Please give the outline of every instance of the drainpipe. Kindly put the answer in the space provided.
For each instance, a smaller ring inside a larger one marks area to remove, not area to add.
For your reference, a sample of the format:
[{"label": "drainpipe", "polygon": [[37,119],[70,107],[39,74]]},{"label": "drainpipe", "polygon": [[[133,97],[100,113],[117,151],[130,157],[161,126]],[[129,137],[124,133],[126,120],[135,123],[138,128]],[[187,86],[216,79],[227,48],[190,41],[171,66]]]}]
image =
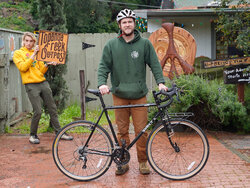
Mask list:
[{"label": "drainpipe", "polygon": [[10,63],[8,59],[8,54],[0,54],[0,74],[2,81],[0,87],[1,91],[0,92],[1,96],[0,115],[0,133],[2,133],[6,130],[5,129],[9,127],[9,123],[10,115],[9,113],[10,109],[9,90],[9,69]]},{"label": "drainpipe", "polygon": [[4,128],[9,128],[10,116],[10,101],[9,97],[10,99],[9,95],[10,97],[9,90],[9,74],[10,62],[7,54],[6,53],[7,57],[6,60],[6,64],[4,68],[4,86],[6,106],[6,112],[7,118],[6,123]]}]

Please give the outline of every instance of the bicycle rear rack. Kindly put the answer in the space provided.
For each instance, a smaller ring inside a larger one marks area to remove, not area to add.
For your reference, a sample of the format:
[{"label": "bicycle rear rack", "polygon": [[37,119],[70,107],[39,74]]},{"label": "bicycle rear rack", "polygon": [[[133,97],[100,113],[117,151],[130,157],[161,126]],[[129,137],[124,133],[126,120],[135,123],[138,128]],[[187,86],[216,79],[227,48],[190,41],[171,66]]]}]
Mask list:
[{"label": "bicycle rear rack", "polygon": [[186,119],[192,116],[194,116],[194,113],[190,112],[186,112],[182,113],[168,113],[168,114],[171,120],[172,117],[172,119],[175,118],[179,118]]}]

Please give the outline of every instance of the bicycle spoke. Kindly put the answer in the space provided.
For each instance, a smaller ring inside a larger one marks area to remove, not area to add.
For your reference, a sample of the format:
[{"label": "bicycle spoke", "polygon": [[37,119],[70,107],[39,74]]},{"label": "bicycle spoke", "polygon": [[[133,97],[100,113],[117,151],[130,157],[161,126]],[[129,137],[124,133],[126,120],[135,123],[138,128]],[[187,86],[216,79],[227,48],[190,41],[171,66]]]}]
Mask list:
[{"label": "bicycle spoke", "polygon": [[207,160],[209,152],[209,146],[207,140],[205,136],[199,128],[193,123],[189,121],[185,120],[180,121],[171,121],[171,126],[172,132],[170,133],[170,137],[172,144],[177,146],[180,151],[174,149],[171,144],[166,133],[165,129],[163,125],[158,125],[152,132],[149,137],[147,145],[147,153],[149,162],[153,169],[161,175],[167,178],[179,180],[189,178],[193,176],[199,172],[204,166]]},{"label": "bicycle spoke", "polygon": [[81,121],[73,122],[68,125],[59,133],[58,137],[59,139],[62,134],[66,133],[74,137],[72,141],[57,139],[55,139],[53,146],[53,154],[54,160],[61,171],[70,178],[75,179],[81,181],[88,181],[96,178],[100,176],[105,173],[108,168],[111,164],[112,160],[111,156],[113,145],[111,140],[107,133],[104,129],[99,126],[97,126],[91,137],[88,144],[86,145],[87,140],[90,135],[93,125],[89,122]]}]

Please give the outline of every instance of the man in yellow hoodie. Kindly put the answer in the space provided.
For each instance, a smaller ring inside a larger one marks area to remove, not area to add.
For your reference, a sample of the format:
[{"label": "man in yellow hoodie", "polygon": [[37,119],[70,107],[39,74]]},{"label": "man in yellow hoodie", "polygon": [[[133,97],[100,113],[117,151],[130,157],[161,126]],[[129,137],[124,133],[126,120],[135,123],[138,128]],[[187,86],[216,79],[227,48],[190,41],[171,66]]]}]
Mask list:
[{"label": "man in yellow hoodie", "polygon": [[[39,144],[40,141],[37,135],[37,131],[42,112],[41,99],[42,99],[48,110],[50,117],[50,121],[55,130],[56,134],[60,130],[60,126],[57,113],[57,108],[53,99],[52,92],[50,87],[44,76],[48,69],[48,65],[57,65],[57,62],[48,62],[46,63],[41,61],[37,61],[36,58],[37,52],[39,51],[39,47],[36,43],[36,38],[34,34],[29,32],[25,32],[22,38],[22,47],[14,52],[13,60],[20,72],[22,80],[22,82],[25,86],[26,91],[33,108],[34,113],[32,118],[30,132],[30,136],[29,141],[33,144]],[[61,138],[67,140],[72,140],[74,137],[64,134]]]}]

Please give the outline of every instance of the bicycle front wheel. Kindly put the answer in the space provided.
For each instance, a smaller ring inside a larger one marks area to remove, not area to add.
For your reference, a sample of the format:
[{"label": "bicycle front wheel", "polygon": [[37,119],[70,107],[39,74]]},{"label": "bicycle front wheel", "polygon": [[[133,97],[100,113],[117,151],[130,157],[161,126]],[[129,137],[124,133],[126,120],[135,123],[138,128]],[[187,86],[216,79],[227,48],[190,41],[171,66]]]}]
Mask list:
[{"label": "bicycle front wheel", "polygon": [[[104,174],[108,169],[111,164],[112,160],[112,154],[113,144],[111,139],[107,132],[100,126],[98,124],[93,132],[94,123],[86,121],[75,121],[65,126],[57,135],[53,143],[52,151],[54,161],[61,172],[70,178],[80,181],[89,181],[97,178]],[[63,136],[65,133],[73,137],[73,140],[62,140]],[[85,146],[85,142],[89,139],[88,145]]]},{"label": "bicycle front wheel", "polygon": [[150,164],[153,169],[162,176],[169,179],[176,180],[182,180],[187,179],[195,175],[200,172],[205,165],[208,159],[209,153],[209,144],[205,134],[203,132],[196,124],[188,120],[180,119],[174,119],[169,122],[169,124],[166,132],[165,126],[160,122],[156,126],[149,135],[147,143],[147,156]]}]

